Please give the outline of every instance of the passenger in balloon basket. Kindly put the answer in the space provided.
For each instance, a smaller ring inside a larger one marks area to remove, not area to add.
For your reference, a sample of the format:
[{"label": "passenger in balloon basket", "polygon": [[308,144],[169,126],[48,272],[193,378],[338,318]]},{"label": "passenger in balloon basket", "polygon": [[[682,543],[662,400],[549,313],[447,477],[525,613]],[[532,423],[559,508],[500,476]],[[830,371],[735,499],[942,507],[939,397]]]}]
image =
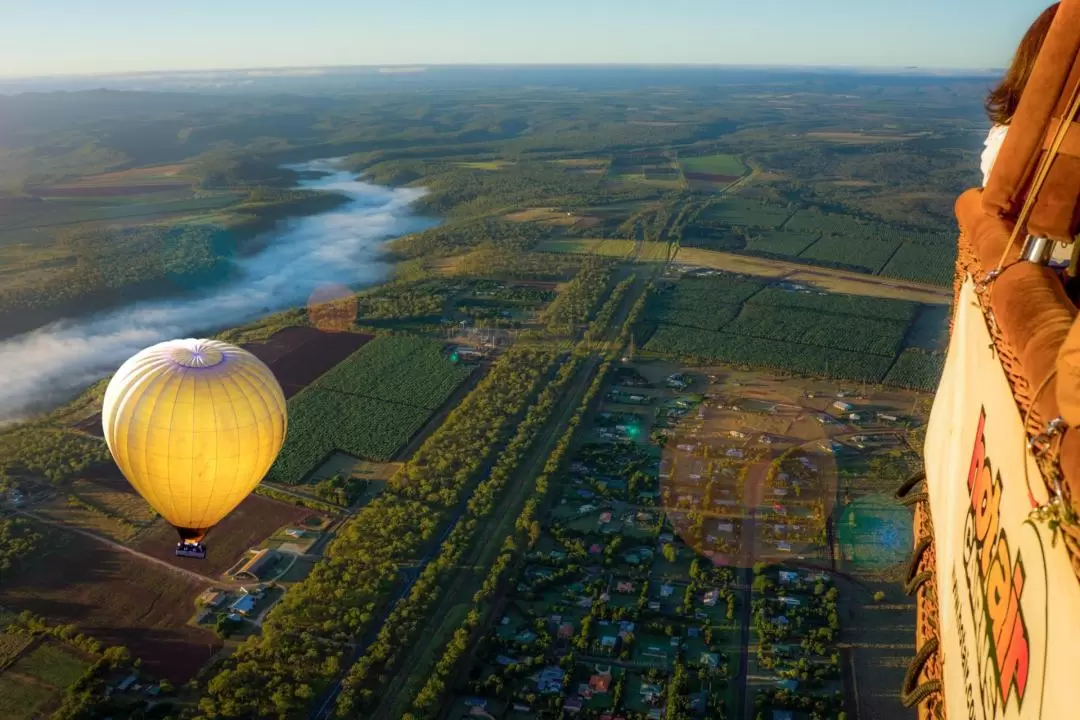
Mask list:
[{"label": "passenger in balloon basket", "polygon": [[176,544],[175,555],[181,557],[201,559],[205,559],[207,553],[206,546],[200,542],[198,543],[190,543],[185,541],[181,541]]}]

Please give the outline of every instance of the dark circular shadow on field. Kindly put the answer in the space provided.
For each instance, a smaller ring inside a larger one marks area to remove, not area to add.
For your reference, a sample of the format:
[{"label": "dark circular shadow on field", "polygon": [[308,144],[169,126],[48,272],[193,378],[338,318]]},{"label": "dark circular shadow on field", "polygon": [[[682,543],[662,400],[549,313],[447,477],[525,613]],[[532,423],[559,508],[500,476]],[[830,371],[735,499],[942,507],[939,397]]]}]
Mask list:
[{"label": "dark circular shadow on field", "polygon": [[664,435],[660,474],[661,500],[677,534],[692,548],[718,565],[750,567],[756,562],[785,562],[832,566],[828,522],[836,503],[836,465],[833,457],[818,446],[827,434],[812,421],[812,412],[798,405],[753,398],[754,390],[739,386],[701,384],[685,391],[677,391],[674,398],[656,405],[657,417],[654,433]]}]

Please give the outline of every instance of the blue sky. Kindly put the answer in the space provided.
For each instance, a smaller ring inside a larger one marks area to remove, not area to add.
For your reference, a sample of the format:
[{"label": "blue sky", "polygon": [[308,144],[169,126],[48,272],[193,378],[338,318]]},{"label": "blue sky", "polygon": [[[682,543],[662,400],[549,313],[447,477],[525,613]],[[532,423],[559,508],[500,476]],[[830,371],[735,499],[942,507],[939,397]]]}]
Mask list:
[{"label": "blue sky", "polygon": [[382,0],[288,0],[185,0],[179,3],[150,0],[0,0],[0,75],[12,76],[157,70],[338,65],[464,63],[689,63],[806,65],[907,66],[981,68],[1006,66],[1021,35],[1049,0]]}]

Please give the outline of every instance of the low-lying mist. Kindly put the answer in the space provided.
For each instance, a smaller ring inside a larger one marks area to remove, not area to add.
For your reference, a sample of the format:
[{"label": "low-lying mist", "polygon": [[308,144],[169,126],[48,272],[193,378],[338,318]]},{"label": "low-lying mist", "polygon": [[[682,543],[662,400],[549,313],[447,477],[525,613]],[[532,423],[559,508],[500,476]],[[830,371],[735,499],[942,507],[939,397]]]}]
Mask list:
[{"label": "low-lying mist", "polygon": [[111,373],[128,357],[143,348],[164,340],[244,324],[268,313],[304,304],[315,289],[328,283],[357,287],[375,283],[385,278],[391,268],[380,260],[380,246],[384,240],[429,227],[433,221],[413,215],[409,206],[423,194],[423,189],[372,186],[337,168],[330,159],[289,167],[329,173],[316,179],[303,181],[300,187],[333,191],[346,195],[353,201],[325,214],[296,219],[275,234],[260,254],[237,260],[236,279],[178,299],[141,302],[78,320],[62,320],[0,343],[0,424],[22,419],[70,399],[89,384]]}]

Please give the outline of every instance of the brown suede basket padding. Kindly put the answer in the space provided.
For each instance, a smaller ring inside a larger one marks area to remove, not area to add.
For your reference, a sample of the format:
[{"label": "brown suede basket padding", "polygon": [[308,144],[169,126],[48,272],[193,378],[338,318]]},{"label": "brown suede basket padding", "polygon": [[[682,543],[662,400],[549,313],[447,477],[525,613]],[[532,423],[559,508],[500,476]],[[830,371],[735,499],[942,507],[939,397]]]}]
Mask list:
[{"label": "brown suede basket padding", "polygon": [[1080,427],[1080,323],[1074,322],[1068,334],[1057,355],[1056,399],[1061,416],[1065,422],[1074,427]]},{"label": "brown suede basket padding", "polygon": [[[1066,113],[1072,90],[1080,80],[1080,0],[1062,0],[1056,18],[1045,40],[1005,139],[982,198],[984,210],[991,215],[1015,219],[1020,211],[1041,158],[1048,134],[1056,125],[1055,120]],[[1065,242],[1072,241],[1080,216],[1080,199],[1076,190],[1080,185],[1080,159],[1065,153],[1056,157],[1028,221],[1027,233]]]},{"label": "brown suede basket padding", "polygon": [[[1060,280],[1050,268],[1033,263],[1017,262],[1020,250],[1014,247],[1009,253],[1003,272],[989,284],[988,297],[992,320],[1020,367],[1006,367],[1006,373],[1020,373],[1036,396],[1032,406],[1044,422],[1061,416],[1071,428],[1080,425],[1080,328],[1076,321],[1077,310],[1065,292]],[[982,208],[982,191],[974,188],[958,197],[955,208],[961,231],[976,260],[977,268],[969,268],[976,281],[980,281],[995,268],[1010,237],[1011,227],[1006,220],[986,214]],[[1065,434],[1060,462],[1072,498],[1080,501],[1080,429],[1068,429]]]}]

